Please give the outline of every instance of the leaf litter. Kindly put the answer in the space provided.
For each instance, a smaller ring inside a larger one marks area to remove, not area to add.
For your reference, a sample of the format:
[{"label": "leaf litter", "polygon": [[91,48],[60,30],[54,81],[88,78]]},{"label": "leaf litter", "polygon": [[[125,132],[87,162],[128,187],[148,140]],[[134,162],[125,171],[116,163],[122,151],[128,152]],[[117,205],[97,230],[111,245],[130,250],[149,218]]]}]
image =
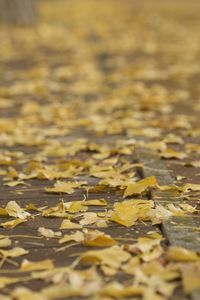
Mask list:
[{"label": "leaf litter", "polygon": [[[168,25],[160,13],[158,20],[162,24],[156,29],[151,21],[154,17],[155,9],[149,10],[146,4],[142,3],[140,14],[133,18],[133,9],[130,3],[122,5],[112,0],[100,5],[86,0],[62,5],[69,11],[67,19],[63,9],[58,13],[61,19],[59,24],[53,22],[55,4],[41,4],[44,15],[50,13],[46,22],[42,22],[38,27],[39,38],[30,30],[27,45],[27,35],[17,27],[13,32],[23,44],[19,51],[2,32],[3,48],[1,60],[5,65],[26,57],[28,51],[33,54],[34,63],[24,72],[6,67],[5,80],[11,80],[13,84],[0,86],[0,107],[4,114],[0,121],[0,144],[4,146],[0,152],[0,175],[5,193],[0,209],[1,225],[0,246],[0,287],[2,291],[0,299],[32,299],[44,300],[60,298],[83,297],[90,299],[130,299],[159,300],[169,299],[179,287],[187,295],[199,288],[200,252],[176,246],[169,246],[156,225],[176,217],[198,216],[199,208],[195,195],[195,202],[188,203],[193,194],[200,191],[200,183],[187,181],[187,172],[175,174],[178,182],[172,185],[160,185],[158,176],[151,176],[141,179],[141,172],[146,166],[137,162],[134,149],[141,147],[154,152],[167,164],[174,163],[183,168],[192,168],[194,173],[199,167],[199,140],[200,132],[195,113],[191,116],[185,113],[176,113],[178,105],[190,103],[191,92],[188,83],[200,72],[195,60],[198,49],[196,28],[191,21],[192,30],[180,29],[173,16]],[[33,241],[23,242],[25,238],[37,238],[42,238],[54,254],[44,258],[46,247],[41,255],[33,255],[32,247],[36,247]],[[165,203],[148,199],[154,191],[164,193],[167,199],[172,191],[184,200]],[[38,279],[45,284],[37,292],[23,285],[29,283],[33,286]],[[174,45],[167,39],[165,30],[183,43]],[[33,230],[34,234],[14,235],[20,229]],[[196,90],[194,110],[199,111],[199,91]],[[49,50],[49,60],[47,64],[45,51],[38,52],[37,46]],[[56,253],[63,256],[61,266],[54,257]],[[138,57],[138,61],[129,61],[134,52]],[[122,237],[116,236],[115,228],[122,230]],[[156,231],[141,233],[147,226]],[[132,233],[129,241],[126,235],[127,230]],[[169,59],[170,63],[166,69],[162,67]],[[194,9],[183,6],[183,12]],[[173,82],[169,89],[164,82]],[[190,43],[184,44],[189,35]],[[5,116],[8,109],[12,116]],[[138,27],[144,39],[138,35]],[[159,57],[156,63],[153,56]],[[164,6],[159,9],[166,11]]]}]

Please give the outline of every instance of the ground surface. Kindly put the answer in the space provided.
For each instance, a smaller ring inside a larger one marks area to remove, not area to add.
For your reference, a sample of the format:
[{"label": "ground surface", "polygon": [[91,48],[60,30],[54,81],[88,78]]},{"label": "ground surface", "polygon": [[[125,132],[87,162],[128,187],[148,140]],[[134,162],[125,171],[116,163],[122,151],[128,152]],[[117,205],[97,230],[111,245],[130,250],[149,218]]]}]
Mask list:
[{"label": "ground surface", "polygon": [[0,173],[1,177],[0,196],[1,203],[0,214],[0,277],[1,299],[106,299],[142,299],[149,300],[178,299],[199,299],[200,277],[200,233],[199,229],[200,161],[200,129],[199,125],[200,95],[199,83],[200,73],[199,15],[200,5],[195,1],[122,1],[115,0],[99,1],[68,1],[44,2],[41,6],[41,22],[35,29],[8,28],[2,27],[0,35],[1,47],[0,66]]}]

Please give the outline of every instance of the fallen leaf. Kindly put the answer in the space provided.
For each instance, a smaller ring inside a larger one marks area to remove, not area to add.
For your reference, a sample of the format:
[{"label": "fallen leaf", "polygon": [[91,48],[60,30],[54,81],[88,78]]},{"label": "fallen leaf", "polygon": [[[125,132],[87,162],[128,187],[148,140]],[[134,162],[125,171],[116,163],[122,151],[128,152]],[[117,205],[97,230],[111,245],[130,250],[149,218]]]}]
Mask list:
[{"label": "fallen leaf", "polygon": [[192,262],[199,261],[200,259],[200,258],[197,254],[197,253],[181,247],[170,246],[167,250],[166,255],[166,256],[169,261],[186,262]]},{"label": "fallen leaf", "polygon": [[187,157],[187,154],[183,152],[179,152],[174,150],[170,148],[167,148],[167,149],[161,152],[160,155],[161,158],[170,159],[179,159],[181,160]]},{"label": "fallen leaf", "polygon": [[124,198],[127,197],[131,195],[135,195],[140,194],[147,190],[147,189],[151,187],[155,188],[159,186],[158,185],[156,178],[154,176],[150,176],[135,183],[132,183],[128,184],[124,192]]},{"label": "fallen leaf", "polygon": [[4,248],[10,246],[12,243],[11,239],[8,237],[2,235],[1,237],[0,235],[0,248]]},{"label": "fallen leaf", "polygon": [[124,263],[130,259],[131,255],[120,247],[116,245],[102,250],[98,250],[88,251],[80,255],[80,262],[85,263],[92,263],[97,264],[106,265],[112,268],[116,268],[116,269],[120,268],[121,264]]},{"label": "fallen leaf", "polygon": [[185,294],[189,294],[194,291],[200,289],[200,263],[198,262],[196,263],[181,264],[180,268],[182,276],[182,282]]},{"label": "fallen leaf", "polygon": [[47,297],[39,292],[32,291],[29,289],[25,287],[16,287],[11,293],[12,298],[16,299],[17,300],[27,300],[25,299],[34,300],[47,300]]},{"label": "fallen leaf", "polygon": [[14,228],[18,225],[27,221],[28,220],[22,219],[16,218],[18,219],[16,219],[9,221],[1,223],[0,224],[1,227],[10,229]]},{"label": "fallen leaf", "polygon": [[82,228],[82,225],[78,224],[73,222],[68,219],[64,220],[63,220],[60,226],[60,229],[78,229]]},{"label": "fallen leaf", "polygon": [[42,227],[38,228],[38,233],[43,236],[49,238],[59,237],[63,234],[62,233],[58,231],[59,232],[52,231],[54,230],[43,228],[45,227]]},{"label": "fallen leaf", "polygon": [[54,267],[53,263],[51,259],[46,259],[41,261],[33,262],[26,259],[22,262],[20,269],[21,271],[25,272],[39,270],[50,270],[54,268]]},{"label": "fallen leaf", "polygon": [[30,252],[29,251],[24,249],[24,248],[19,247],[15,247],[9,250],[4,250],[0,249],[0,253],[2,256],[7,258],[8,257],[12,258],[21,256],[26,254]]},{"label": "fallen leaf", "polygon": [[5,209],[9,216],[11,216],[21,219],[25,219],[30,216],[30,213],[27,212],[23,209],[14,201],[9,201],[6,206]]},{"label": "fallen leaf", "polygon": [[78,182],[69,182],[57,181],[54,185],[54,187],[50,188],[45,188],[45,191],[49,193],[65,193],[70,194],[74,193],[75,190],[73,189],[82,187],[82,186],[87,184],[87,182],[86,181]]},{"label": "fallen leaf", "polygon": [[2,289],[8,285],[15,283],[22,280],[23,279],[18,278],[6,277],[0,277],[0,288]]}]

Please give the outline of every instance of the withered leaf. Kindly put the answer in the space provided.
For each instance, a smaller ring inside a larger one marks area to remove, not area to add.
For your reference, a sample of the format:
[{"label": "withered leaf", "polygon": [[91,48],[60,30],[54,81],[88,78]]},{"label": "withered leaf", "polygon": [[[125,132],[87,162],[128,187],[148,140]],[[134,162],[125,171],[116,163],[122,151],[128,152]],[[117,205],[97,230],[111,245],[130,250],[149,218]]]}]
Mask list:
[{"label": "withered leaf", "polygon": [[132,183],[128,184],[124,192],[124,198],[128,197],[128,196],[140,194],[147,190],[149,188],[153,188],[158,187],[158,184],[156,178],[154,176],[150,176],[135,183]]}]

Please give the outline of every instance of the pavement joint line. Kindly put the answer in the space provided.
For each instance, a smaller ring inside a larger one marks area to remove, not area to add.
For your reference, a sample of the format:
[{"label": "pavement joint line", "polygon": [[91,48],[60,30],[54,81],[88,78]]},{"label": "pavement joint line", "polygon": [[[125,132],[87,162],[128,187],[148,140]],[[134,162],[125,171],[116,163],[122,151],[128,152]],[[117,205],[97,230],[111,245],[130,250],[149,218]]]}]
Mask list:
[{"label": "pavement joint line", "polygon": [[[196,215],[187,215],[189,216],[173,217],[166,221],[163,221],[161,227],[168,240],[171,245],[177,246],[177,243],[179,243],[179,246],[185,247],[191,250],[195,250],[200,249],[200,243],[198,240],[199,236],[196,232],[190,233],[192,232],[183,232],[183,227],[177,227],[170,222],[176,221],[177,226],[182,225],[188,226],[191,228],[196,228],[199,226],[195,223],[200,217]],[[152,156],[154,157],[154,163],[161,166],[162,170],[166,167],[158,155],[156,157],[156,153],[152,152],[147,152],[142,148],[136,148],[136,156],[139,163],[144,163],[144,159],[148,164],[148,156],[150,161],[152,161]],[[154,202],[158,204],[164,202],[167,196],[167,202],[172,203],[176,202],[177,203],[183,203],[182,197],[177,196],[176,198],[170,196],[170,194],[166,195],[166,192],[154,191],[152,190],[150,193],[151,198]],[[164,173],[168,176],[159,176],[160,184],[164,185],[168,185],[168,182],[173,182],[172,172],[168,170]],[[149,174],[149,170],[143,168],[142,173],[143,177],[154,176],[158,175],[153,172],[155,168],[150,167],[153,174]],[[191,235],[193,237],[188,244],[188,239]],[[182,237],[180,242],[179,237]],[[159,198],[156,196],[159,195]]]}]

